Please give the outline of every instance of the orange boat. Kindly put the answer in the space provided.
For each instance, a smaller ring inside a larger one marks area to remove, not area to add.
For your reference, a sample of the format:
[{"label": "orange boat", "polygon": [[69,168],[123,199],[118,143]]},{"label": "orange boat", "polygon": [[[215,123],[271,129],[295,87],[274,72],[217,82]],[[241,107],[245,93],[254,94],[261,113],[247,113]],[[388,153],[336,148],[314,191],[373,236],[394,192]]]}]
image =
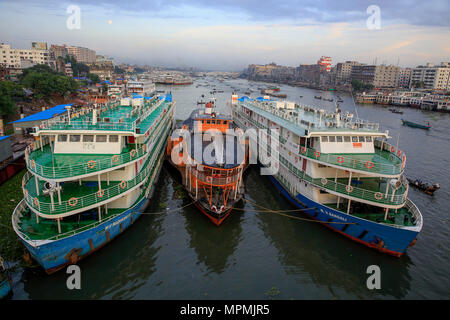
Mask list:
[{"label": "orange boat", "polygon": [[236,203],[242,199],[244,190],[242,179],[243,173],[248,165],[248,145],[242,134],[242,130],[236,127],[231,117],[218,114],[213,110],[214,102],[207,102],[204,108],[194,110],[188,119],[183,122],[177,124],[178,138],[169,138],[167,149],[167,156],[170,163],[181,173],[183,186],[199,210],[207,216],[212,222],[218,226],[228,217]]}]

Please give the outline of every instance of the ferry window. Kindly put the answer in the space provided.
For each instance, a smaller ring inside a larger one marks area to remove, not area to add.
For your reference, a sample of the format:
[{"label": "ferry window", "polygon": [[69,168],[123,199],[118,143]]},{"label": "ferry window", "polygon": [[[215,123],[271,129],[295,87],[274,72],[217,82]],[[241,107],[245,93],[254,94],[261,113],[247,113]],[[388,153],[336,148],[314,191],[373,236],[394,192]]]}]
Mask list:
[{"label": "ferry window", "polygon": [[221,124],[221,120],[215,120],[218,122],[216,122],[219,126]]},{"label": "ferry window", "polygon": [[328,142],[328,136],[322,136],[321,141],[324,142]]},{"label": "ferry window", "polygon": [[356,136],[352,136],[352,142],[358,142],[358,137]]},{"label": "ferry window", "polygon": [[201,120],[201,123],[204,124],[206,122],[203,120]]},{"label": "ferry window", "polygon": [[366,142],[372,142],[372,137],[371,136],[367,136],[366,138]]},{"label": "ferry window", "polygon": [[215,120],[211,120],[212,125],[213,124],[216,124],[216,121]]},{"label": "ferry window", "polygon": [[350,136],[344,136],[344,142],[350,142]]},{"label": "ferry window", "polygon": [[228,122],[225,120],[223,122],[224,125],[227,125]]},{"label": "ferry window", "polygon": [[70,142],[80,142],[80,135],[70,135]]},{"label": "ferry window", "polygon": [[58,135],[58,142],[66,142],[67,140],[67,135]]},{"label": "ferry window", "polygon": [[329,142],[335,142],[335,136],[329,136]]},{"label": "ferry window", "polygon": [[107,136],[105,135],[97,135],[96,138],[96,142],[106,142],[107,140]]},{"label": "ferry window", "polygon": [[336,136],[336,141],[339,142],[343,142],[343,137],[341,136]]},{"label": "ferry window", "polygon": [[109,138],[109,142],[118,142],[118,135],[110,135]]},{"label": "ferry window", "polygon": [[208,124],[211,124],[211,121],[210,120],[206,120],[207,125]]},{"label": "ferry window", "polygon": [[94,136],[92,135],[83,135],[83,142],[93,142],[94,140]]},{"label": "ferry window", "polygon": [[359,138],[359,142],[365,142],[364,136],[360,136]]}]

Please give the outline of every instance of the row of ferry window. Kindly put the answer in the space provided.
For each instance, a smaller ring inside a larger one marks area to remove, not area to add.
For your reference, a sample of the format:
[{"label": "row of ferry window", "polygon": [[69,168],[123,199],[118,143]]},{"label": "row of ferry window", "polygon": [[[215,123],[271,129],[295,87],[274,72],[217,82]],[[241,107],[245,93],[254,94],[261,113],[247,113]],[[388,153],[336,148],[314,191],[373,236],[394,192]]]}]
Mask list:
[{"label": "row of ferry window", "polygon": [[[82,142],[94,142],[94,135],[75,135],[71,134],[71,135],[62,134],[58,135],[58,142],[81,142],[81,136],[82,138]],[[118,135],[95,135],[95,142],[107,142],[109,136],[109,142],[113,143],[118,142]]]},{"label": "row of ferry window", "polygon": [[323,136],[321,138],[322,143],[323,142],[372,142],[372,137],[370,136]]},{"label": "row of ferry window", "polygon": [[216,124],[221,125],[219,124],[227,125],[228,121],[227,120],[223,120],[223,123],[222,120],[207,120],[201,120],[201,123],[204,124],[205,124],[205,121],[206,121],[206,124]]}]

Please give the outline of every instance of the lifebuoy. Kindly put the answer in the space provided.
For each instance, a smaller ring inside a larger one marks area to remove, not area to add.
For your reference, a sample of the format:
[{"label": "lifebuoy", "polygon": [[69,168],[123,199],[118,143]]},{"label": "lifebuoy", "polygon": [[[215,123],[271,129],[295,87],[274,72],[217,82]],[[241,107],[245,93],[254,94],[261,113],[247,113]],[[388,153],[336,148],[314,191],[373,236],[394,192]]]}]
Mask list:
[{"label": "lifebuoy", "polygon": [[321,181],[322,185],[326,186],[324,185],[326,185],[328,180],[325,178],[321,178]]},{"label": "lifebuoy", "polygon": [[121,181],[120,186],[123,190],[126,186],[126,181],[122,180],[124,181]]},{"label": "lifebuoy", "polygon": [[28,193],[27,189],[24,189],[24,194],[26,199],[28,197]]},{"label": "lifebuoy", "polygon": [[317,158],[321,157],[320,156],[320,152],[318,151],[314,151],[314,156]]},{"label": "lifebuoy", "polygon": [[37,197],[34,198],[34,203],[36,207],[39,207],[39,201]]},{"label": "lifebuoy", "polygon": [[231,183],[232,178],[231,177],[227,177],[226,179],[226,183],[228,184]]},{"label": "lifebuoy", "polygon": [[349,185],[346,186],[346,190],[349,194],[350,193],[353,191],[353,186]]},{"label": "lifebuoy", "polygon": [[134,157],[136,153],[136,151],[137,150],[133,149],[130,154],[131,154],[132,157]]},{"label": "lifebuoy", "polygon": [[402,151],[400,150],[398,150],[398,153],[397,153],[400,158]]},{"label": "lifebuoy", "polygon": [[44,125],[45,124],[41,123],[40,128],[43,129],[44,129]]},{"label": "lifebuoy", "polygon": [[97,195],[100,199],[101,198],[104,196],[104,190],[100,190],[98,192],[97,190]]},{"label": "lifebuoy", "polygon": [[114,155],[112,158],[113,163],[114,162],[118,162],[119,158],[119,156],[118,155]]},{"label": "lifebuoy", "polygon": [[390,150],[393,154],[395,151],[395,147],[393,146],[391,146]]},{"label": "lifebuoy", "polygon": [[368,160],[365,164],[366,168],[368,169],[372,169],[374,166],[373,162],[369,161]]},{"label": "lifebuoy", "polygon": [[225,208],[223,205],[220,207],[220,212],[223,212]]},{"label": "lifebuoy", "polygon": [[214,204],[211,208],[212,211],[217,212],[217,209],[215,205]]},{"label": "lifebuoy", "polygon": [[36,166],[36,164],[34,158],[31,162],[32,167],[35,168]]},{"label": "lifebuoy", "polygon": [[305,147],[301,147],[301,153],[305,154],[304,153],[306,152],[306,148]]},{"label": "lifebuoy", "polygon": [[90,169],[94,168],[96,163],[95,162],[94,160],[89,160],[87,163],[88,168],[90,168]]},{"label": "lifebuoy", "polygon": [[376,192],[374,195],[375,199],[377,200],[381,200],[383,196],[383,194],[379,192]]},{"label": "lifebuoy", "polygon": [[206,180],[208,183],[212,183],[212,176],[208,176],[207,175]]},{"label": "lifebuoy", "polygon": [[77,204],[77,198],[73,197],[69,199],[68,202],[69,206],[73,207],[74,206]]},{"label": "lifebuoy", "polygon": [[338,156],[337,158],[337,162],[341,164],[344,162],[344,158],[342,156]]},{"label": "lifebuoy", "polygon": [[143,151],[146,152],[146,145],[144,143],[143,147]]}]

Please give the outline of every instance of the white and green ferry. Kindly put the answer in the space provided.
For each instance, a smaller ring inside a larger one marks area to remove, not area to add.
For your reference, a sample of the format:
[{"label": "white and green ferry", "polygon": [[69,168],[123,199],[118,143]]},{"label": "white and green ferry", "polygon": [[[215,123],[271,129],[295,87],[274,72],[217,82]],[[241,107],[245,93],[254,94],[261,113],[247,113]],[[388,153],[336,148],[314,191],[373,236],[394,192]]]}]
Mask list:
[{"label": "white and green ferry", "polygon": [[279,138],[265,146],[269,155],[271,147],[276,147],[279,158],[277,173],[270,177],[276,188],[294,205],[304,210],[309,215],[335,231],[357,242],[395,256],[401,256],[409,246],[414,244],[423,224],[422,216],[418,208],[408,197],[408,183],[403,175],[407,158],[403,151],[388,143],[389,133],[379,131],[379,124],[357,119],[351,114],[342,115],[340,111],[330,112],[291,102],[272,101],[267,97],[253,98],[232,96],[232,112],[235,123],[243,129],[255,128],[267,133],[273,128],[278,134]]},{"label": "white and green ferry", "polygon": [[136,221],[151,196],[163,162],[167,141],[173,127],[174,102],[171,95],[157,97],[136,96],[105,104],[81,107],[67,106],[67,111],[57,117],[42,122],[40,126],[34,129],[35,142],[26,150],[27,173],[23,177],[22,185],[24,198],[15,209],[12,216],[12,226],[33,258],[50,274],[69,264],[73,264],[102,247],[124,231]]}]

